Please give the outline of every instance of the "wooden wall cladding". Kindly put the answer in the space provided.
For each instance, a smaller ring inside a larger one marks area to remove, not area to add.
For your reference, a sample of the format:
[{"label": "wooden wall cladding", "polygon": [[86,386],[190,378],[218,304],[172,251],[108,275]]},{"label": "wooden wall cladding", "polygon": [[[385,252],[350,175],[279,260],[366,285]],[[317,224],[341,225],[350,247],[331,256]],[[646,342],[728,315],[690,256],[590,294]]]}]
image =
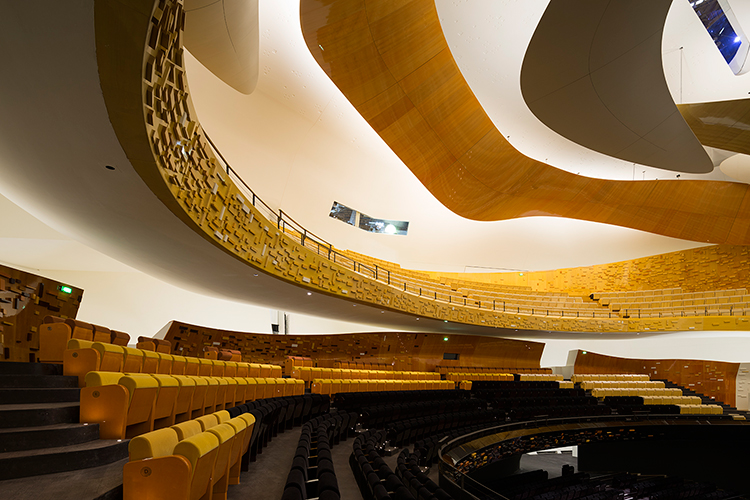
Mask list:
[{"label": "wooden wall cladding", "polygon": [[64,293],[60,288],[63,283],[0,265],[0,360],[11,361],[35,362],[39,346],[39,328],[45,316],[52,315],[64,318],[75,318],[83,295],[83,289],[71,287],[71,293]]},{"label": "wooden wall cladding", "polygon": [[740,183],[693,180],[615,181],[578,176],[524,156],[512,147],[501,132],[495,128],[461,74],[443,34],[434,0],[302,0],[300,5],[302,30],[313,57],[359,112],[431,193],[447,207],[463,217],[478,220],[499,220],[530,216],[557,216],[607,223],[693,241],[738,244],[750,244],[750,186]]},{"label": "wooden wall cladding", "polygon": [[616,357],[578,350],[573,372],[582,374],[589,373],[595,374],[608,373],[630,373],[647,374],[652,379],[664,379],[718,400],[732,406],[736,406],[736,380],[739,368],[739,363],[698,360],[636,359]]},{"label": "wooden wall cladding", "polygon": [[427,333],[365,333],[330,335],[276,335],[238,332],[214,329],[174,321],[164,338],[172,343],[173,353],[201,357],[204,346],[241,350],[244,361],[281,364],[289,355],[311,357],[319,363],[329,361],[352,361],[385,363],[393,365],[397,370],[433,371],[437,365],[443,363],[444,353],[458,354],[461,366],[539,368],[544,344],[536,342],[470,335],[450,335]]},{"label": "wooden wall cladding", "polygon": [[685,292],[692,292],[747,288],[750,283],[750,246],[713,245],[705,247],[663,254],[619,262],[584,267],[532,272],[460,274],[430,273],[432,277],[439,279],[443,276],[505,285],[526,286],[541,292],[564,292],[573,295],[588,295],[593,292],[650,290],[679,287]]}]

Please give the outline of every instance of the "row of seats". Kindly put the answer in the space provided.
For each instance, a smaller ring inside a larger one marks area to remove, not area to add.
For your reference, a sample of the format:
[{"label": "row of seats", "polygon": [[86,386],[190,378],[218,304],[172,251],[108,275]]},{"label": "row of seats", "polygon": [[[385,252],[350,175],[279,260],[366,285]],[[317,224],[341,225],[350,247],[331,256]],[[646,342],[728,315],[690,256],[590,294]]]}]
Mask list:
[{"label": "row of seats", "polygon": [[414,403],[428,401],[446,401],[464,399],[468,399],[471,395],[463,391],[455,390],[435,390],[429,391],[415,390],[413,391],[391,391],[364,393],[340,393],[333,396],[333,403],[337,408],[357,411],[361,411],[364,408],[383,404]]},{"label": "row of seats", "polygon": [[227,499],[228,484],[240,484],[241,458],[247,453],[256,419],[249,412],[230,419],[230,413],[223,410],[202,417],[135,437],[129,442],[129,462],[123,467],[123,500],[132,500],[148,498],[196,499],[205,498]]},{"label": "row of seats", "polygon": [[119,372],[106,372],[94,371],[87,374],[85,379],[86,385],[81,391],[80,418],[81,423],[99,423],[100,439],[121,439],[133,437],[148,432],[258,399],[300,395],[304,392],[303,384],[293,379],[226,377],[209,377],[150,374],[127,374]]},{"label": "row of seats", "polygon": [[312,381],[311,391],[314,393],[333,395],[340,393],[363,392],[402,391],[425,390],[455,390],[455,383],[451,381],[431,380],[361,380],[331,379],[321,380],[317,379]]},{"label": "row of seats", "polygon": [[73,319],[68,319],[52,316],[45,316],[39,330],[39,360],[44,363],[54,363],[58,364],[63,362],[63,354],[70,339],[78,339],[91,342],[99,342],[113,344],[121,346],[127,346],[131,337],[126,333],[111,330],[108,328],[83,322]]},{"label": "row of seats", "polygon": [[362,370],[339,368],[328,368],[294,367],[291,373],[291,377],[305,381],[307,383],[317,379],[377,380],[440,380],[440,374],[431,372],[393,371],[371,370]]},{"label": "row of seats", "polygon": [[564,379],[563,375],[557,374],[520,374],[518,380],[523,381],[535,382],[538,381],[563,381]]},{"label": "row of seats", "polygon": [[649,381],[650,377],[645,374],[573,374],[570,380],[574,383],[579,383],[587,381]]},{"label": "row of seats", "polygon": [[[125,467],[123,477],[123,498],[130,499],[153,498],[193,499],[226,498],[226,484],[239,484],[240,472],[249,470],[249,465],[275,435],[295,426],[329,413],[330,402],[327,396],[306,394],[301,396],[261,399],[210,414],[136,437],[129,442],[130,461]],[[227,423],[234,428],[234,439],[230,430],[222,425]],[[175,443],[174,432],[179,442]],[[245,424],[244,432],[242,426],[243,420]]]},{"label": "row of seats", "polygon": [[674,396],[670,397],[650,396],[641,396],[644,405],[698,405],[702,404],[701,398],[697,396]]},{"label": "row of seats", "polygon": [[354,361],[335,361],[333,367],[334,368],[346,369],[369,370],[394,371],[393,364],[372,362]]},{"label": "row of seats", "polygon": [[315,498],[322,500],[340,500],[340,495],[331,453],[331,446],[347,438],[356,424],[357,414],[340,411],[318,417],[305,424],[302,430],[291,469],[286,482],[282,500],[305,500]]},{"label": "row of seats", "polygon": [[478,409],[477,410],[449,413],[433,414],[392,423],[386,427],[388,440],[391,446],[401,447],[441,431],[479,424],[496,425],[506,419],[506,412],[499,410]]},{"label": "row of seats", "polygon": [[457,382],[465,380],[488,380],[503,381],[501,380],[513,381],[515,376],[511,373],[489,373],[482,372],[478,373],[446,373],[446,380]]},{"label": "row of seats", "polygon": [[680,414],[698,414],[719,415],[723,415],[723,408],[718,405],[686,404],[679,404]]},{"label": "row of seats", "polygon": [[514,373],[518,374],[529,373],[552,373],[551,368],[527,368],[519,367],[513,368],[491,367],[461,366],[449,364],[451,363],[444,361],[442,362],[447,364],[439,365],[435,368],[441,375],[445,375],[450,372],[455,373],[480,373],[484,372],[493,373]]},{"label": "row of seats", "polygon": [[664,388],[666,384],[662,381],[584,381],[579,383],[584,390],[592,390],[598,388],[606,389],[611,388],[637,388],[641,389],[652,388]]},{"label": "row of seats", "polygon": [[427,497],[423,492],[421,499],[418,492],[416,496],[393,471],[381,456],[377,449],[383,449],[386,438],[385,431],[364,431],[354,441],[352,453],[349,460],[351,468],[364,500],[415,500],[419,499],[436,500],[452,500],[451,495],[436,486]]},{"label": "row of seats", "polygon": [[245,377],[282,378],[282,368],[276,365],[239,362],[202,358],[188,357],[97,342],[92,342],[71,338],[63,355],[63,375],[78,377],[80,388],[84,385],[86,374],[93,371],[101,371],[177,375]]},{"label": "row of seats", "polygon": [[682,390],[678,388],[600,388],[596,388],[591,391],[592,396],[599,398],[603,398],[615,396],[658,396],[663,397],[682,396]]},{"label": "row of seats", "polygon": [[386,402],[362,407],[358,410],[361,415],[360,420],[363,426],[381,428],[397,421],[428,416],[479,410],[484,410],[487,406],[487,402],[477,399],[454,399],[450,400],[430,400],[409,402],[391,403]]}]

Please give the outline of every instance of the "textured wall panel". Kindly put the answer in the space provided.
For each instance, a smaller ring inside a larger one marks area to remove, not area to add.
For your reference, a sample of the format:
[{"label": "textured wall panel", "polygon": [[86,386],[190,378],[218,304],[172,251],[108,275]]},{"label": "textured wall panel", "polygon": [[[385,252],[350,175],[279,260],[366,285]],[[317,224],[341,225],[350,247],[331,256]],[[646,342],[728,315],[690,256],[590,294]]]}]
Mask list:
[{"label": "textured wall panel", "polygon": [[66,318],[75,318],[83,295],[83,289],[71,287],[72,292],[68,294],[60,290],[62,283],[8,267],[0,265],[0,360],[32,362],[37,361],[36,354],[39,349],[39,328],[45,316],[50,315]]}]

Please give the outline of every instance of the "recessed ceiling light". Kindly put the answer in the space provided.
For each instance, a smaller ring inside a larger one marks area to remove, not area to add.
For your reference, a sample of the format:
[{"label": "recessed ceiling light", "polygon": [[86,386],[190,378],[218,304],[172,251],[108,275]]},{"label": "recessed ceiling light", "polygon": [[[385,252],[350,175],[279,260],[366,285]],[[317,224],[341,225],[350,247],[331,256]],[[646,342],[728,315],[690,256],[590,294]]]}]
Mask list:
[{"label": "recessed ceiling light", "polygon": [[255,277],[259,276],[257,275],[259,274],[254,274]]},{"label": "recessed ceiling light", "polygon": [[105,168],[109,170],[115,170],[115,167],[110,165],[106,165]]},{"label": "recessed ceiling light", "polygon": [[307,292],[308,297],[309,296],[313,294],[311,292]]}]

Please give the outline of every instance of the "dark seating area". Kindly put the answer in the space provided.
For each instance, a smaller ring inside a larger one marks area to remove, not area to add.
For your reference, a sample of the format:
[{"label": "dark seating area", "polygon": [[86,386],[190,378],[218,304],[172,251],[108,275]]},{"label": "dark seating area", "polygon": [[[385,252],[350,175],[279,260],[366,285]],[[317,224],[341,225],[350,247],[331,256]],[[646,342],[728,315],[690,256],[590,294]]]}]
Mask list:
[{"label": "dark seating area", "polygon": [[337,500],[341,499],[331,453],[331,447],[352,435],[358,416],[357,412],[335,411],[328,414],[319,416],[304,424],[283,494],[281,500],[305,500],[315,498],[323,500]]},{"label": "dark seating area", "polygon": [[680,407],[677,405],[645,405],[641,396],[616,396],[605,398],[604,404],[612,409],[614,413],[621,415],[645,415],[649,414],[672,415],[680,415]]},{"label": "dark seating area", "polygon": [[560,389],[556,381],[473,381],[471,390],[472,396],[486,400],[490,403],[493,408],[506,411],[509,419],[513,421],[582,416],[591,416],[608,415],[613,413],[608,406],[600,405],[597,399],[587,394],[583,389]]}]

